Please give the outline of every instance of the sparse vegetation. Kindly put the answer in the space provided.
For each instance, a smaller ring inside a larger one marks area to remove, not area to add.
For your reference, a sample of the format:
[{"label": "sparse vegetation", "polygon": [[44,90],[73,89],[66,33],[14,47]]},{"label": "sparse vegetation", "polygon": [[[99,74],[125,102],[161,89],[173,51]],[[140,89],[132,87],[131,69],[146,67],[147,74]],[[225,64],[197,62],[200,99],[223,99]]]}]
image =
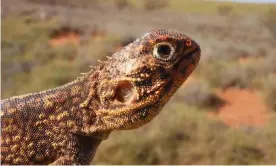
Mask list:
[{"label": "sparse vegetation", "polygon": [[267,81],[265,85],[265,88],[266,100],[268,104],[273,111],[276,111],[276,83],[275,85],[276,79],[276,73],[269,75]]},{"label": "sparse vegetation", "polygon": [[224,6],[219,6],[217,9],[218,13],[223,16],[229,16],[233,10],[233,7],[232,6],[228,6],[222,5]]},{"label": "sparse vegetation", "polygon": [[265,24],[266,26],[270,31],[273,36],[274,36],[274,37],[276,41],[276,6],[275,8],[271,8],[264,19]]},{"label": "sparse vegetation", "polygon": [[216,109],[217,108],[223,105],[225,101],[216,95],[204,80],[198,80],[200,81],[195,81],[185,86],[183,86],[175,96],[175,100],[180,102],[181,101],[189,105],[193,105],[197,107],[210,108]]},{"label": "sparse vegetation", "polygon": [[[53,47],[49,44],[49,40],[57,35],[63,35],[71,29],[75,30],[77,29],[68,27],[66,28],[59,27],[57,22],[53,21],[43,22],[42,21],[27,25],[24,20],[27,18],[23,17],[18,19],[10,18],[3,21],[2,32],[7,34],[3,36],[1,45],[2,47],[2,55],[3,61],[1,61],[2,71],[2,80],[6,80],[1,84],[2,88],[2,97],[6,97],[51,88],[61,85],[73,80],[83,72],[87,72],[89,70],[89,66],[95,64],[99,58],[99,60],[104,58],[113,50],[113,46],[117,43],[118,39],[110,37],[105,39],[95,41],[90,39],[86,45],[80,45],[79,48],[76,44],[69,43],[59,47]],[[93,50],[93,56],[91,59],[91,50]],[[105,47],[102,46],[104,42]],[[15,30],[20,29],[21,31]]]},{"label": "sparse vegetation", "polygon": [[[80,73],[89,71],[89,65],[95,65],[98,59],[104,60],[106,55],[111,55],[116,50],[134,40],[136,34],[140,34],[141,30],[159,27],[181,30],[195,38],[202,47],[202,57],[198,67],[192,75],[197,81],[182,86],[157,118],[147,125],[137,130],[118,132],[114,132],[100,147],[93,164],[276,164],[276,115],[272,110],[270,124],[259,128],[253,127],[252,132],[247,133],[237,128],[231,128],[213,118],[209,118],[210,111],[216,111],[217,107],[224,104],[223,100],[217,96],[216,90],[232,87],[251,88],[263,92],[265,98],[270,109],[276,110],[276,89],[275,85],[276,61],[274,41],[276,35],[275,10],[268,11],[273,5],[242,4],[218,2],[173,0],[169,1],[147,0],[142,1],[124,0],[113,0],[113,6],[104,8],[93,8],[101,1],[93,0],[78,1],[56,0],[27,0],[28,3],[58,5],[69,9],[70,17],[74,15],[76,21],[70,25],[65,23],[64,19],[58,11],[44,11],[53,15],[52,19],[36,19],[30,14],[19,7],[9,11],[2,20],[1,61],[2,76],[1,78],[2,98],[43,90],[61,85],[78,77]],[[51,45],[51,40],[55,33],[61,31],[63,26],[78,33],[80,42],[76,44],[66,42],[57,46]],[[262,28],[263,22],[250,16],[250,12],[261,13],[268,13],[265,17],[266,26],[274,37],[267,35],[266,29]],[[247,12],[248,16],[239,17],[234,25],[225,17],[216,16],[218,12],[222,15]],[[136,8],[134,12],[114,10],[114,5],[119,9],[127,8],[129,4]],[[83,7],[87,8],[92,7],[91,12],[78,9],[75,15],[70,12]],[[168,10],[152,12],[148,18],[149,14],[143,10],[151,11],[163,8]],[[16,15],[12,12],[24,13],[24,17]],[[120,25],[130,26],[122,30]],[[177,11],[185,11],[177,16]],[[245,63],[239,62],[242,57]],[[19,2],[24,4],[25,0]],[[4,3],[12,2],[8,0]],[[188,14],[194,12],[198,14]]]},{"label": "sparse vegetation", "polygon": [[[276,153],[272,151],[274,150],[275,139],[267,139],[276,136],[275,127],[268,128],[261,134],[258,132],[248,134],[241,131],[229,128],[219,122],[211,120],[206,117],[206,111],[201,111],[193,107],[188,107],[178,102],[171,102],[158,117],[158,120],[153,120],[152,124],[146,126],[134,131],[115,132],[110,135],[110,138],[99,147],[99,151],[94,162],[98,164],[106,164],[110,163],[115,164],[262,164],[271,164],[275,163]],[[271,160],[266,160],[267,157]]]},{"label": "sparse vegetation", "polygon": [[212,87],[225,89],[231,87],[245,88],[249,88],[252,87],[252,83],[250,80],[254,77],[255,73],[247,70],[246,67],[240,65],[236,63],[233,63],[233,61],[226,61],[222,60],[222,61],[221,61],[214,60],[203,63],[199,68],[198,74],[204,77],[205,75],[207,78],[207,80]]},{"label": "sparse vegetation", "polygon": [[168,1],[166,0],[157,0],[159,1],[153,0],[144,0],[143,3],[144,9],[148,11],[152,11],[152,10],[164,8],[168,5]]},{"label": "sparse vegetation", "polygon": [[115,4],[118,9],[123,9],[131,5],[130,4],[127,0],[114,0]]},{"label": "sparse vegetation", "polygon": [[83,0],[79,1],[71,0],[28,0],[28,1],[40,4],[44,4],[56,6],[55,5],[61,6],[65,6],[75,8],[84,8],[96,6],[99,3],[98,0]]}]

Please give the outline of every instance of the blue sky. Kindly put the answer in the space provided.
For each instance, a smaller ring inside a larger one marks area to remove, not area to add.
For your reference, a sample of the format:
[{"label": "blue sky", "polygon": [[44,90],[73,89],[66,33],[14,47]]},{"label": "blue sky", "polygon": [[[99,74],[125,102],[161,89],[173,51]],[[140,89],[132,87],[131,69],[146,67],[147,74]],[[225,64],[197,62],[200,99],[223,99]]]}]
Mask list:
[{"label": "blue sky", "polygon": [[240,2],[248,2],[261,3],[269,3],[267,2],[272,3],[276,3],[276,0],[220,0],[223,1],[227,1]]}]

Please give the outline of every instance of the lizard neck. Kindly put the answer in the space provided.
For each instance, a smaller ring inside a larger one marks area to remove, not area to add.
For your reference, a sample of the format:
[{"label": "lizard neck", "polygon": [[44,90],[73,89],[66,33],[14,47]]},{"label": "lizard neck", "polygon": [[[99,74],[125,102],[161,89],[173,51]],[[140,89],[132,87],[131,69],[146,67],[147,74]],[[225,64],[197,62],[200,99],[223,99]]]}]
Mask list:
[{"label": "lizard neck", "polygon": [[[97,76],[86,75],[62,86],[52,89],[36,93],[32,93],[20,96],[17,96],[1,101],[1,105],[4,116],[9,115],[20,115],[24,116],[27,114],[32,114],[32,119],[29,119],[34,122],[45,123],[43,126],[51,125],[53,124],[55,128],[59,128],[65,131],[69,131],[78,134],[84,135],[88,135],[88,131],[90,127],[94,124],[97,118],[96,117],[95,111],[99,106],[98,102],[95,97],[95,85],[98,83],[95,81]],[[89,133],[89,136],[93,136],[97,139],[107,139],[109,132],[105,132],[103,133]]]}]

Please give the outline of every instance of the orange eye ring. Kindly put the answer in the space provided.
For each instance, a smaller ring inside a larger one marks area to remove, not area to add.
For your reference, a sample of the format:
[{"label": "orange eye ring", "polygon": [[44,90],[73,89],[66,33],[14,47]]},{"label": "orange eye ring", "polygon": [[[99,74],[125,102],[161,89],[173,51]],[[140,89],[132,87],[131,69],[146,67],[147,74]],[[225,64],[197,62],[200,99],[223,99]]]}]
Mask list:
[{"label": "orange eye ring", "polygon": [[191,40],[187,40],[186,42],[186,46],[191,46],[192,45],[192,41]]}]

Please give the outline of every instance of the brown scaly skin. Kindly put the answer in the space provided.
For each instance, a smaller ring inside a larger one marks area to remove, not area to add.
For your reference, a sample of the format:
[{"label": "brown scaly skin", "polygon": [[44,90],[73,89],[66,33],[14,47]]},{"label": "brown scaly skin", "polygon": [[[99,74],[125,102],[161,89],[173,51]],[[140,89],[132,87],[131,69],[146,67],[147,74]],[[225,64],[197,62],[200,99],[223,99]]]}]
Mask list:
[{"label": "brown scaly skin", "polygon": [[195,68],[200,58],[200,48],[198,44],[189,37],[181,33],[164,30],[151,30],[143,36],[110,57],[106,61],[101,63],[90,71],[74,81],[60,87],[41,92],[12,97],[1,101],[1,160],[2,164],[87,164],[91,163],[97,148],[101,141],[107,138],[110,132],[114,130],[125,130],[137,128],[147,123],[154,118],[191,73]]}]

